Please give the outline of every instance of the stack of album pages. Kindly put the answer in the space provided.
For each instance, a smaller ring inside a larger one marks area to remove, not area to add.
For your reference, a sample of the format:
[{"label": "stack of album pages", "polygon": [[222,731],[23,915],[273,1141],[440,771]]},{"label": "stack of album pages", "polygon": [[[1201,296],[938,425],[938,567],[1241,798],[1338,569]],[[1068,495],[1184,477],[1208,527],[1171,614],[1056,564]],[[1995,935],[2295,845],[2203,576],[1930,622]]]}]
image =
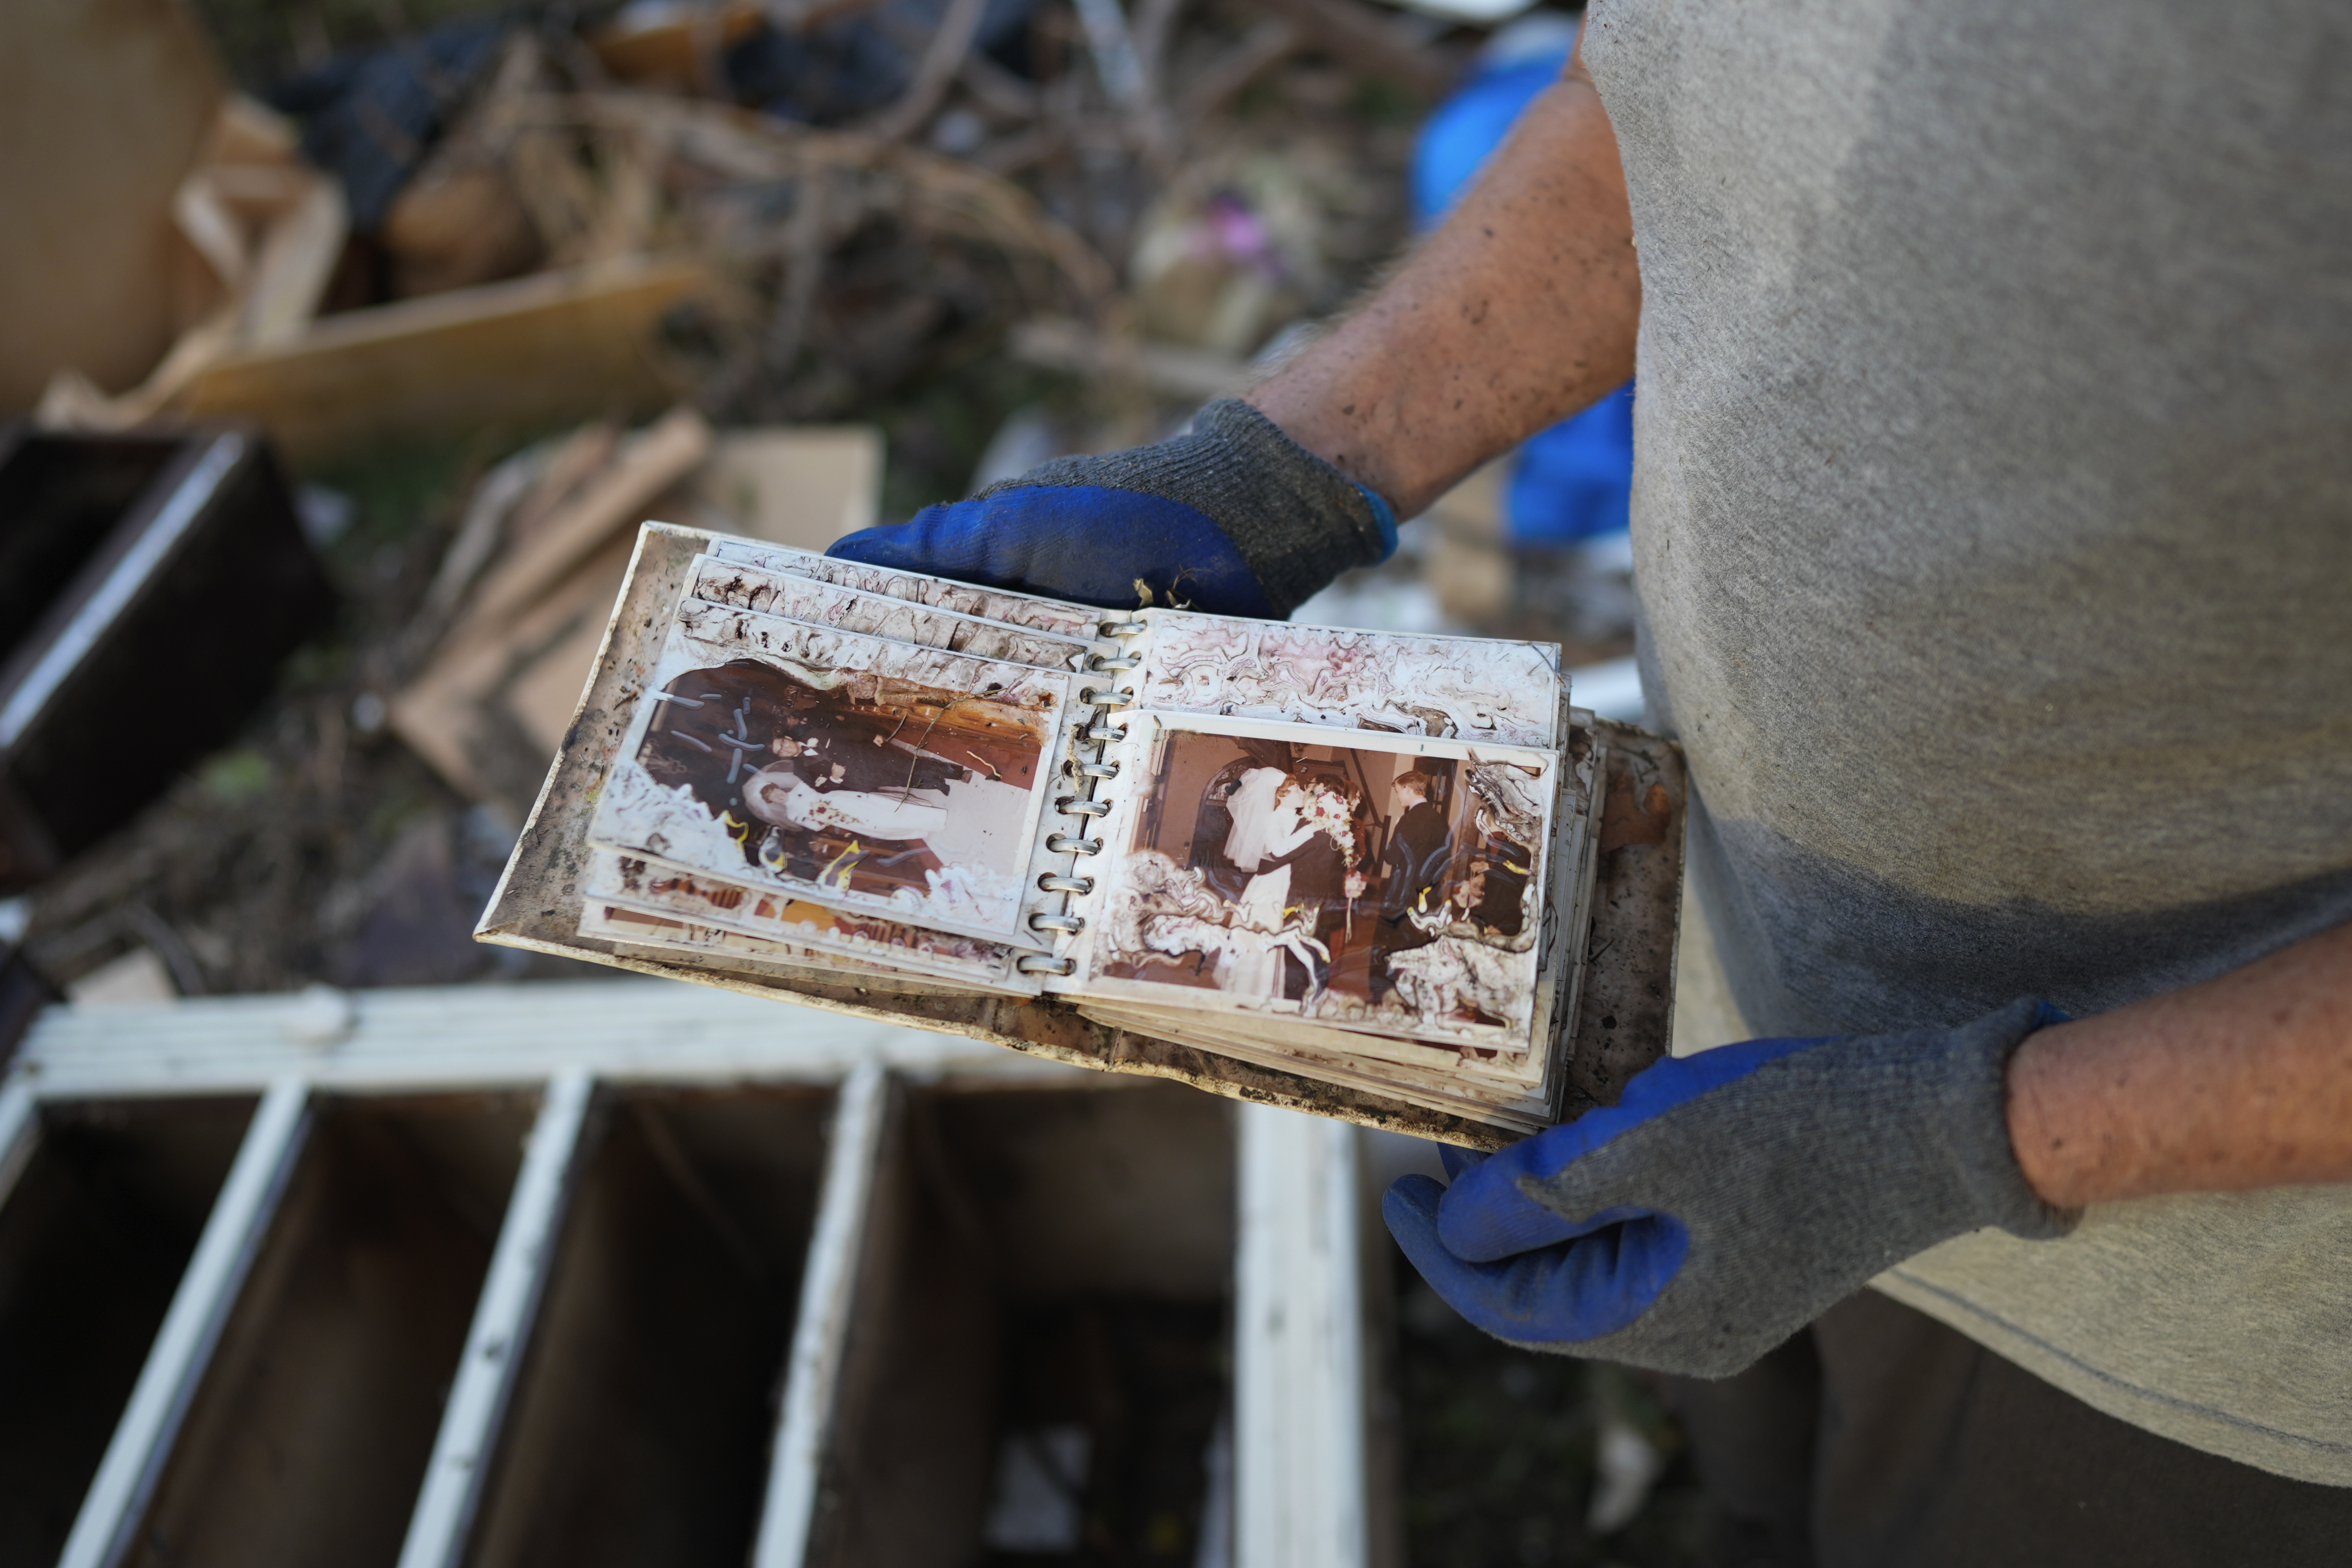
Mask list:
[{"label": "stack of album pages", "polygon": [[[1670,1000],[1680,820],[1664,785],[1648,784],[1652,816],[1619,812],[1629,763],[1650,768],[1672,747],[1572,709],[1555,646],[1246,621],[1171,608],[1108,611],[832,559],[756,542],[649,524],[576,722],[480,931],[486,938],[904,1016],[1063,1056],[1473,1142],[1549,1126],[1567,1102],[1580,994],[1600,952],[1602,1008],[1660,1036]],[[1603,878],[1609,940],[1594,931],[1604,794],[1610,840],[1664,845],[1639,931],[1627,889]],[[1121,1041],[1181,1053],[1184,1062],[1114,1059]],[[1629,750],[1612,773],[1609,736]]]}]

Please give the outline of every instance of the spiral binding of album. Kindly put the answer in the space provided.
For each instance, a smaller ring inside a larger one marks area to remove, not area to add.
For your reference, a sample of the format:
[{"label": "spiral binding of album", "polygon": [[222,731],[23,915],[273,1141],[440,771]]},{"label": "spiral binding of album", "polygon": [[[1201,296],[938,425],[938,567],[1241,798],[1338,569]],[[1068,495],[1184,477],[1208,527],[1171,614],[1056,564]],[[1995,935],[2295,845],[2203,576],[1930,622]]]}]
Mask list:
[{"label": "spiral binding of album", "polygon": [[[1124,738],[1124,731],[1108,723],[1104,715],[1133,706],[1134,692],[1113,686],[1081,688],[1078,700],[1094,710],[1094,716],[1073,745],[1070,766],[1076,791],[1055,799],[1057,813],[1078,820],[1078,836],[1058,831],[1046,838],[1047,850],[1076,858],[1099,855],[1105,847],[1101,838],[1086,836],[1114,808],[1098,795],[1098,790],[1119,774],[1120,763],[1107,759],[1110,744]],[[1066,939],[1084,930],[1085,919],[1070,912],[1071,899],[1093,892],[1096,879],[1075,872],[1044,874],[1036,881],[1041,890],[1061,896],[1059,910],[1033,911],[1027,918],[1031,930]],[[1118,644],[1147,634],[1149,623],[1129,620],[1102,623],[1097,634],[1115,642],[1112,651],[1089,654],[1087,669],[1116,677],[1140,666],[1141,658]],[[1019,973],[1066,976],[1076,967],[1071,956],[1023,955],[1015,963]]]}]

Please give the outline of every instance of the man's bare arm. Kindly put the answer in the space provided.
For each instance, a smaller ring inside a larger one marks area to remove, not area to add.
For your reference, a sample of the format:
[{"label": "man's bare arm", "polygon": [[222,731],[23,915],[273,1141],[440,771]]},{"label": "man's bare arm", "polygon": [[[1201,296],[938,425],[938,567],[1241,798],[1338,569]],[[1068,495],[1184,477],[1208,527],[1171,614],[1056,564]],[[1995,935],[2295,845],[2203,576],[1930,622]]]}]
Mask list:
[{"label": "man's bare arm", "polygon": [[2046,1200],[2065,1206],[2171,1192],[2232,1190],[2286,1184],[2352,1182],[2352,925],[2314,937],[2212,981],[2034,1034],[2011,1061],[2008,1119],[2011,1140],[2027,1179]]},{"label": "man's bare arm", "polygon": [[1302,445],[1388,500],[1402,518],[1415,515],[1480,463],[1611,392],[1633,376],[1641,289],[1626,190],[1614,133],[1580,58],[1526,111],[1472,189],[1397,275],[1337,328],[1251,394],[1248,400]]}]

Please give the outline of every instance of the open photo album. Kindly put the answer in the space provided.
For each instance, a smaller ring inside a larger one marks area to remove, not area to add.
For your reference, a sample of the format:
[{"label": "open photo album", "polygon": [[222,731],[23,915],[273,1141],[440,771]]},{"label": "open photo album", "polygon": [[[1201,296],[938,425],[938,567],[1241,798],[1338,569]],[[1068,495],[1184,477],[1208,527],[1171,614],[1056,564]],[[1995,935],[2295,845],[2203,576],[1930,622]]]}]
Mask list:
[{"label": "open photo album", "polygon": [[[484,937],[903,1016],[1066,1057],[1475,1143],[1539,1130],[1592,1094],[1603,1055],[1671,1016],[1673,900],[1679,895],[1681,772],[1671,746],[1574,709],[1556,646],[1234,619],[1162,606],[1112,612],[834,559],[756,542],[649,523],[580,714],[480,931]],[[1578,1080],[1580,1023],[1595,976],[1612,992],[1656,994],[1609,1014]],[[1637,886],[1598,875],[1610,851],[1648,849]]]}]

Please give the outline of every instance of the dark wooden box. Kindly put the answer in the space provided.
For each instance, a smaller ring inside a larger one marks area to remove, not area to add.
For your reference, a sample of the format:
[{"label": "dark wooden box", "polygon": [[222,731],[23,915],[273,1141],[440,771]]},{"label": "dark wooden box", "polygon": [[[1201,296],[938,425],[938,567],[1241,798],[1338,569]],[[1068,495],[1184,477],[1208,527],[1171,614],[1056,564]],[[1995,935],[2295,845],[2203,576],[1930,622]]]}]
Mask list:
[{"label": "dark wooden box", "polygon": [[21,424],[0,429],[0,895],[33,885],[161,794],[191,762],[230,739],[272,688],[280,661],[331,614],[332,592],[301,531],[277,460],[257,430],[230,426],[115,435],[47,433]]}]

